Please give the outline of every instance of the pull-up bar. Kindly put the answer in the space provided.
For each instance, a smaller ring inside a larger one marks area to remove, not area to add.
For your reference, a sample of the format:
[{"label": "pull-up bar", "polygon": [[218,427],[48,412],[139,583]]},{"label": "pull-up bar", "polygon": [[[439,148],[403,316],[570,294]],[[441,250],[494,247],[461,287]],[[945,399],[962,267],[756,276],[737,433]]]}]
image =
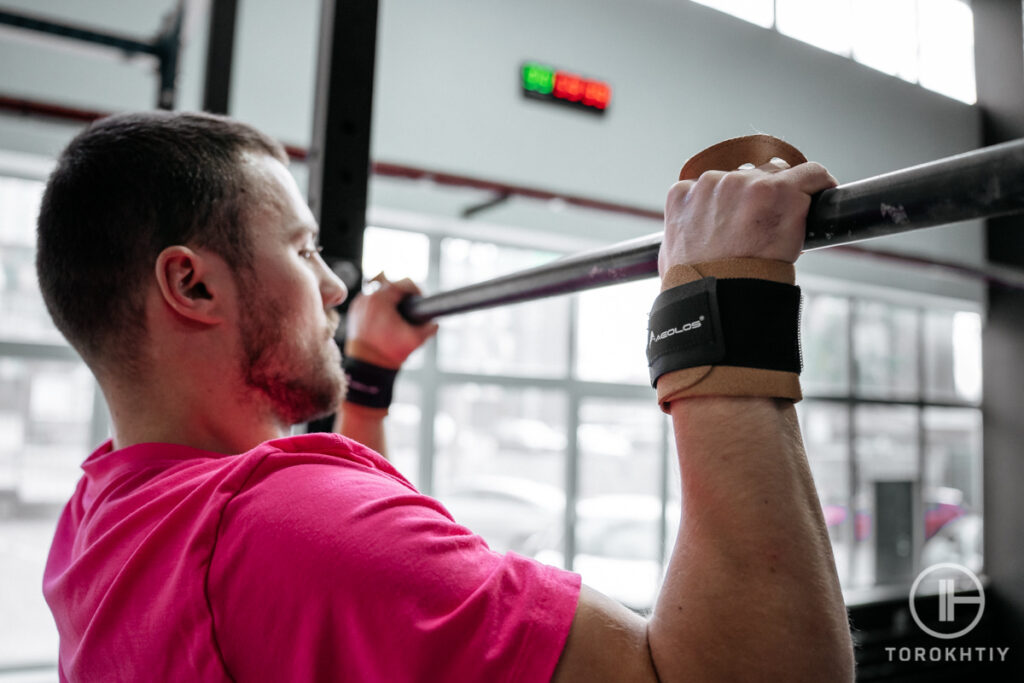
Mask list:
[{"label": "pull-up bar", "polygon": [[[832,188],[815,195],[809,211],[804,249],[813,250],[946,224],[1024,212],[1024,139],[961,154]],[[437,317],[543,298],[656,276],[657,258],[662,236],[661,232],[561,259],[551,263],[501,277],[425,297],[411,297],[401,303],[400,310],[409,321],[421,323]]]}]

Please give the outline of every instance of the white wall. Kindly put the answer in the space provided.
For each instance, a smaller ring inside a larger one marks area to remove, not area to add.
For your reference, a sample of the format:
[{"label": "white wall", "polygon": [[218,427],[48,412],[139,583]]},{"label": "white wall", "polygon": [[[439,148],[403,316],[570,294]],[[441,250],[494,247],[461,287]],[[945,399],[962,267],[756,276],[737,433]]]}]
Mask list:
[{"label": "white wall", "polygon": [[[372,157],[552,189],[657,209],[683,161],[693,152],[721,139],[759,131],[782,136],[828,166],[841,181],[853,180],[975,148],[980,140],[978,110],[685,0],[381,0]],[[241,0],[232,112],[290,143],[307,145],[310,137],[318,11],[318,0]],[[150,107],[155,98],[155,82],[146,63],[129,63],[27,42],[7,30],[0,37],[0,92],[105,109]],[[517,67],[528,58],[609,81],[615,91],[609,112],[601,118],[521,98]],[[142,34],[154,33],[170,0],[76,2],[72,0],[6,1],[3,5]],[[871,245],[976,263],[983,262],[982,233],[976,224],[874,241]],[[596,233],[586,217],[517,210],[514,206],[484,216],[488,222],[520,223],[612,241],[658,228],[641,221],[602,221]],[[205,50],[205,1],[192,3],[178,102],[187,109],[199,106]],[[0,147],[53,153],[38,124],[0,117]],[[980,286],[899,276],[887,265],[889,284],[980,298]],[[808,272],[833,272],[848,260],[813,253],[802,262]],[[384,182],[372,193],[375,203],[402,205],[407,194]],[[856,263],[842,267],[847,277],[877,279],[877,273],[860,276]]]}]

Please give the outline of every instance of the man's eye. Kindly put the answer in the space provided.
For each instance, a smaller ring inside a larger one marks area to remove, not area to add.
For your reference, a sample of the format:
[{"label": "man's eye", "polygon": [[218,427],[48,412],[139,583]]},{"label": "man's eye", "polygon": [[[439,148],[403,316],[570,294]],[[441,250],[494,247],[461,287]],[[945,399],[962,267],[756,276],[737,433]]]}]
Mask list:
[{"label": "man's eye", "polygon": [[303,249],[299,251],[299,255],[303,258],[307,259],[311,259],[317,254],[321,253],[323,249],[322,245],[317,247],[313,248]]}]

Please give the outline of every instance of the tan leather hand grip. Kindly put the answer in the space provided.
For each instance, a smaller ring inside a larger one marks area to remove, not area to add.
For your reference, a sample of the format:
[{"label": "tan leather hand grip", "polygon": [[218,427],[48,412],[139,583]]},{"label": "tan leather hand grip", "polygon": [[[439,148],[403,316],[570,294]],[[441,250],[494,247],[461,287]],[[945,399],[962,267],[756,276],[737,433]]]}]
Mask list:
[{"label": "tan leather hand grip", "polygon": [[730,171],[736,170],[743,164],[750,163],[757,167],[765,164],[775,157],[781,158],[792,166],[807,162],[806,157],[797,149],[781,139],[766,134],[758,134],[729,139],[707,148],[693,156],[684,164],[679,175],[679,180],[694,180],[707,170]]}]

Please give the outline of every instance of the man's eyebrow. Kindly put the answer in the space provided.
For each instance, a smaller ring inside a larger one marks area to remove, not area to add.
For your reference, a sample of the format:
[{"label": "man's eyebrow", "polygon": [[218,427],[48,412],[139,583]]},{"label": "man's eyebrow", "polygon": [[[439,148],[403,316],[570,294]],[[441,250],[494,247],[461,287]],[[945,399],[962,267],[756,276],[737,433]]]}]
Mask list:
[{"label": "man's eyebrow", "polygon": [[294,227],[290,232],[290,237],[293,239],[297,239],[301,237],[310,236],[314,242],[318,242],[320,234],[318,227],[302,224]]}]

